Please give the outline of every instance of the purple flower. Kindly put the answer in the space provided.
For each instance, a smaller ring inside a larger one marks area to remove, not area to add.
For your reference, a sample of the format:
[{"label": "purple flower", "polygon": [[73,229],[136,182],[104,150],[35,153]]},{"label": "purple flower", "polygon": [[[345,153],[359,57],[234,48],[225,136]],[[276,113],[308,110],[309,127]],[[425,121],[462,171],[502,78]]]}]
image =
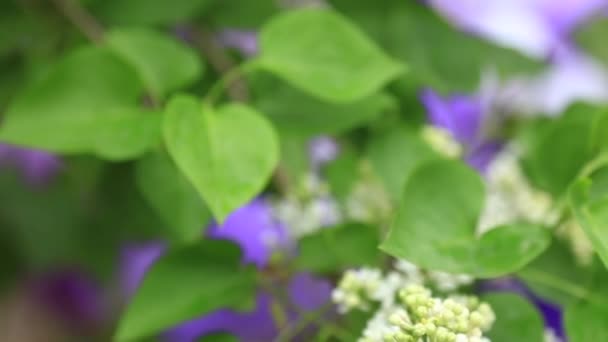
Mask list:
[{"label": "purple flower", "polygon": [[544,58],[570,44],[568,36],[573,29],[595,12],[607,7],[606,0],[499,0],[491,1],[469,0],[429,0],[430,5],[458,26],[466,30],[493,40],[501,44],[517,48],[532,56]]},{"label": "purple flower", "polygon": [[319,136],[310,140],[308,145],[309,155],[311,166],[313,170],[317,171],[325,164],[334,160],[338,155],[340,150],[339,146],[336,141],[332,138],[328,136]]},{"label": "purple flower", "polygon": [[[273,220],[269,205],[262,199],[257,199],[237,210],[230,215],[222,226],[212,225],[207,232],[210,238],[230,239],[240,245],[243,251],[243,262],[253,263],[260,268],[267,266],[273,251],[288,244],[283,227]],[[275,337],[279,329],[274,321],[272,306],[272,298],[266,292],[259,292],[254,310],[250,312],[238,312],[227,309],[218,310],[201,317],[180,324],[168,330],[162,335],[169,341],[193,341],[204,335],[217,332],[228,332],[238,337],[243,342],[263,342],[270,341]],[[148,269],[164,251],[164,243],[153,242],[144,244],[128,246],[123,254],[122,269],[123,289],[128,296],[132,295]],[[326,281],[307,274],[298,274],[291,279],[286,291],[293,302],[303,310],[314,310],[329,301],[332,286]],[[287,314],[289,318],[297,317],[296,313],[289,310]]]},{"label": "purple flower", "polygon": [[104,317],[104,312],[103,297],[98,283],[91,277],[79,271],[69,270],[62,270],[60,271],[52,272],[35,277],[30,283],[34,296],[40,303],[49,309],[51,313],[77,331],[84,332],[95,330],[101,327]]},{"label": "purple flower", "polygon": [[497,279],[483,281],[479,286],[479,291],[483,293],[494,292],[510,292],[518,294],[526,298],[535,305],[535,306],[541,314],[545,322],[545,327],[552,330],[556,335],[562,339],[565,338],[562,313],[560,307],[555,304],[541,298],[533,293],[520,281],[514,278],[499,278]]},{"label": "purple flower", "polygon": [[6,144],[0,144],[0,166],[10,167],[18,169],[26,182],[33,186],[39,186],[48,183],[59,170],[61,167],[61,161],[55,156],[46,152],[38,150],[24,148]]},{"label": "purple flower", "polygon": [[255,56],[258,52],[257,33],[253,31],[238,30],[232,29],[226,29],[219,33],[217,37],[220,43],[225,46],[230,48],[234,48],[247,57],[251,57]]},{"label": "purple flower", "polygon": [[479,98],[469,96],[455,95],[445,99],[441,97],[431,89],[425,89],[420,96],[422,102],[426,109],[428,120],[432,125],[443,129],[451,134],[453,138],[463,146],[465,152],[464,159],[473,167],[483,173],[491,161],[501,148],[501,143],[494,140],[489,139],[485,131],[487,110],[482,100]]}]

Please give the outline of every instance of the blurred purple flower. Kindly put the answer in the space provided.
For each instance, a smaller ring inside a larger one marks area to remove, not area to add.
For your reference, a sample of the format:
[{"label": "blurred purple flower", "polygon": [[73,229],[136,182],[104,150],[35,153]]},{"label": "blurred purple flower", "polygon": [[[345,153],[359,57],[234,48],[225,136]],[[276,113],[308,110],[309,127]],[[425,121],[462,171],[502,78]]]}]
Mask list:
[{"label": "blurred purple flower", "polygon": [[61,162],[58,157],[46,152],[38,150],[24,148],[0,143],[0,166],[7,167],[12,167],[18,169],[26,182],[33,186],[38,186],[46,184],[54,177],[61,167]]},{"label": "blurred purple flower", "polygon": [[70,326],[73,329],[80,332],[89,332],[100,328],[103,323],[104,317],[104,312],[103,297],[98,283],[91,277],[79,271],[67,270],[52,272],[35,277],[30,284],[35,298],[51,312],[54,316]]},{"label": "blurred purple flower", "polygon": [[544,58],[559,50],[571,45],[568,36],[573,29],[583,21],[593,14],[608,6],[605,0],[497,0],[493,1],[475,0],[429,0],[430,5],[456,25],[466,30],[480,35],[504,45],[510,46],[521,50],[529,55]]},{"label": "blurred purple flower", "polygon": [[310,140],[308,145],[309,155],[311,166],[314,171],[318,171],[323,165],[335,159],[339,153],[340,149],[336,141],[332,138],[328,136],[319,136]]},{"label": "blurred purple flower", "polygon": [[428,120],[432,125],[445,130],[451,134],[453,138],[463,146],[464,150],[464,159],[473,167],[483,173],[496,154],[500,151],[501,143],[497,141],[489,139],[486,135],[487,108],[482,99],[471,96],[455,95],[448,98],[443,98],[431,89],[427,89],[422,92],[420,98],[426,109]]},{"label": "blurred purple flower", "polygon": [[232,29],[227,29],[220,32],[217,37],[220,43],[226,47],[232,48],[237,50],[246,57],[251,57],[255,56],[258,52],[257,33],[253,31],[249,31]]},{"label": "blurred purple flower", "polygon": [[546,329],[551,329],[559,339],[565,339],[562,312],[559,306],[549,301],[543,299],[536,295],[520,281],[514,278],[497,278],[499,279],[486,280],[479,284],[479,291],[483,293],[494,292],[510,292],[518,294],[524,297],[534,304],[543,317]]},{"label": "blurred purple flower", "polygon": [[[240,245],[243,250],[243,262],[254,263],[261,269],[267,265],[274,250],[286,246],[289,242],[282,226],[273,220],[270,206],[262,199],[256,199],[247,205],[233,212],[226,220],[222,226],[212,225],[208,231],[209,237],[228,239]],[[218,310],[202,317],[185,322],[167,331],[163,336],[169,341],[193,341],[206,334],[218,332],[227,332],[235,335],[245,342],[264,342],[272,340],[278,334],[271,306],[272,298],[267,294],[262,292],[258,294],[255,310],[248,312],[238,312],[226,309]],[[122,267],[122,275],[124,288],[127,295],[132,295],[147,270],[164,251],[163,243],[152,242],[147,244],[127,246],[123,254]],[[323,279],[316,279],[306,274],[297,274],[290,282],[288,293],[293,302],[304,310],[314,310],[330,300],[331,285]],[[288,312],[291,317],[296,313]]]}]

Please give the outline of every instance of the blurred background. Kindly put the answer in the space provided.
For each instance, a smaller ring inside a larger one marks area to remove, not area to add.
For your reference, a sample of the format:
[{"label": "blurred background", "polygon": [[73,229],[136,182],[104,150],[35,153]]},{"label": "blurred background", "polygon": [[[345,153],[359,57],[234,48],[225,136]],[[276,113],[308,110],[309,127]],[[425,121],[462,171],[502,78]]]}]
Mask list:
[{"label": "blurred background", "polygon": [[[105,31],[118,27],[151,27],[172,37],[191,48],[200,58],[202,76],[179,89],[204,95],[218,76],[257,53],[257,31],[272,15],[304,6],[326,6],[340,12],[356,23],[392,56],[406,61],[412,69],[420,70],[417,81],[399,80],[389,89],[396,101],[368,124],[373,129],[389,125],[397,118],[417,123],[423,122],[431,105],[420,100],[419,94],[424,89],[432,89],[443,94],[473,96],[490,101],[495,108],[505,108],[519,116],[550,116],[559,114],[572,102],[608,103],[608,70],[598,57],[608,55],[607,44],[597,44],[597,40],[606,39],[607,0],[430,0],[424,1],[280,0],[0,0],[0,119],[27,85],[43,77],[52,65],[74,47],[101,41]],[[108,162],[91,155],[58,156],[48,152],[0,143],[0,342],[107,341],[111,339],[116,321],[133,288],[133,273],[141,273],[163,251],[160,242],[173,239],[162,216],[145,197],[133,162]],[[314,166],[333,159],[339,152],[331,130],[321,124],[302,122],[282,114],[294,106],[274,97],[273,78],[250,80],[264,85],[251,90],[234,83],[229,89],[230,98],[251,100],[268,109],[270,119],[284,131],[285,140],[300,148],[295,155]],[[467,45],[452,36],[454,32],[517,51],[542,67],[531,71],[505,74],[485,62],[503,58],[502,51],[487,53],[484,43]],[[367,130],[346,124],[338,129],[356,144],[366,138]],[[143,96],[139,100],[143,107],[160,108],[163,97]],[[304,138],[291,138],[290,127],[298,129],[306,125],[308,132]],[[201,231],[211,221],[209,212],[200,212]],[[424,9],[410,14],[407,2]],[[297,109],[315,111],[317,107],[301,107]],[[597,49],[591,51],[581,46],[587,44]],[[433,50],[434,55],[415,52]],[[288,156],[289,146],[282,146]],[[424,18],[431,14],[435,21]]]}]

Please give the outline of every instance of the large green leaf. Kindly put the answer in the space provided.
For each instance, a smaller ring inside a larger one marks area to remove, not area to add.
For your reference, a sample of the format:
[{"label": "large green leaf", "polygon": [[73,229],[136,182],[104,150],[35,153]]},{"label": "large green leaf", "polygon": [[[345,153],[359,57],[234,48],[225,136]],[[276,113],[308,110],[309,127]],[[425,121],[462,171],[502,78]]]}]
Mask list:
[{"label": "large green leaf", "polygon": [[33,84],[12,103],[5,116],[0,131],[0,141],[68,154],[77,153],[94,153],[102,157],[113,160],[134,158],[159,141],[160,133],[160,113],[143,110],[137,107],[138,98],[144,90],[135,71],[105,48],[86,47],[69,54],[51,69],[46,76]]},{"label": "large green leaf", "polygon": [[514,341],[523,342],[538,342],[543,341],[544,329],[542,318],[537,310],[530,302],[518,295],[509,293],[496,293],[483,296],[482,300],[489,303],[496,315],[496,320],[487,335],[493,342],[510,342]]},{"label": "large green leaf", "polygon": [[479,237],[476,236],[476,224],[483,204],[484,188],[480,177],[477,173],[460,162],[449,160],[439,160],[425,163],[413,171],[403,191],[400,206],[390,231],[381,248],[391,255],[408,260],[423,268],[442,270],[454,273],[464,273],[480,277],[493,277],[509,273],[520,269],[537,256],[550,244],[549,232],[542,227],[524,223],[515,223],[495,228]]},{"label": "large green leaf", "polygon": [[264,26],[260,35],[261,54],[259,58],[260,65],[265,69],[279,76],[300,89],[325,100],[335,102],[350,102],[363,99],[375,93],[388,82],[403,72],[404,67],[386,55],[354,25],[337,13],[324,9],[305,9],[287,12],[274,18]]},{"label": "large green leaf", "polygon": [[196,17],[204,12],[213,0],[182,0],[178,1],[166,0],[107,0],[98,2],[93,7],[94,12],[107,21],[113,24],[132,25],[141,25],[170,24],[179,23],[192,18]]},{"label": "large green leaf", "polygon": [[106,41],[108,45],[115,53],[133,66],[138,72],[148,91],[155,97],[162,97],[171,91],[187,85],[191,83],[201,76],[202,68],[200,60],[195,51],[168,35],[151,29],[117,29],[110,32],[106,35]]},{"label": "large green leaf", "polygon": [[398,201],[401,196],[405,183],[411,172],[419,165],[424,162],[434,158],[438,158],[437,154],[422,140],[415,129],[403,126],[398,126],[374,136],[371,140],[366,153],[371,162],[375,172],[381,178],[387,191],[396,202]]},{"label": "large green leaf", "polygon": [[566,308],[564,315],[564,322],[568,341],[574,342],[604,341],[608,340],[608,312],[605,307],[588,301],[584,301],[577,304],[572,305]]},{"label": "large green leaf", "polygon": [[242,266],[238,247],[226,241],[206,240],[198,244],[169,251],[154,264],[148,272],[134,297],[128,306],[120,322],[116,337],[116,341],[132,341],[155,334],[176,324],[205,314],[220,308],[242,308],[250,305],[255,295],[255,269]]},{"label": "large green leaf", "polygon": [[525,57],[514,50],[497,46],[466,32],[460,32],[441,18],[427,5],[417,1],[388,0],[368,1],[330,0],[333,6],[353,19],[392,55],[410,66],[410,76],[420,85],[430,86],[443,93],[454,92],[473,91],[477,89],[483,71],[493,67],[501,76],[529,73],[540,69],[541,63]]},{"label": "large green leaf", "polygon": [[379,260],[380,254],[378,249],[379,239],[379,232],[375,227],[361,224],[345,224],[340,226],[325,228],[312,235],[306,236],[299,241],[299,254],[295,261],[296,267],[303,270],[317,272],[333,272],[352,267],[371,266],[375,265]]},{"label": "large green leaf", "polygon": [[164,136],[169,151],[178,166],[203,197],[217,220],[222,222],[229,213],[248,202],[263,189],[278,162],[279,150],[278,138],[272,127],[263,116],[247,106],[239,104],[231,104],[215,109],[203,106],[196,98],[185,96],[177,96],[171,100],[167,107],[167,113],[164,125]]},{"label": "large green leaf", "polygon": [[175,166],[169,156],[161,152],[149,154],[137,163],[137,183],[140,190],[152,207],[157,211],[174,238],[179,241],[193,241],[201,238],[204,227],[210,220],[210,214],[193,186]]}]

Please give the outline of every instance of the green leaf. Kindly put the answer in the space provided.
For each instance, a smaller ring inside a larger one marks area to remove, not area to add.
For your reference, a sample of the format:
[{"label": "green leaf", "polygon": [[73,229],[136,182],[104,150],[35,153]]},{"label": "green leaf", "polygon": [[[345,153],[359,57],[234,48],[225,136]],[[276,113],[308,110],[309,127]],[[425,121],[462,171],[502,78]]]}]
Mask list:
[{"label": "green leaf", "polygon": [[599,256],[603,263],[608,266],[608,191],[601,194],[594,193],[592,189],[594,184],[591,178],[582,178],[573,184],[569,191],[569,201],[575,217],[577,221],[583,229],[593,245],[595,251]]},{"label": "green leaf", "polygon": [[206,335],[203,337],[196,341],[198,342],[238,342],[237,338],[227,333],[214,333]]},{"label": "green leaf", "polygon": [[148,272],[134,297],[128,306],[119,324],[116,337],[116,341],[130,341],[155,334],[176,324],[205,314],[220,308],[241,308],[251,303],[255,295],[255,269],[241,266],[239,248],[228,241],[207,240],[195,245],[169,251],[154,264]]},{"label": "green leaf", "polygon": [[585,25],[576,33],[576,40],[585,50],[605,64],[608,65],[608,46],[606,46],[605,39],[608,34],[608,19],[599,15],[596,19]]},{"label": "green leaf", "polygon": [[130,159],[144,152],[159,141],[160,133],[160,114],[137,108],[138,99],[144,89],[134,70],[105,48],[85,47],[71,53],[54,66],[44,77],[35,82],[12,103],[5,116],[0,131],[0,141],[67,154],[84,153],[94,153],[103,158],[114,160]]},{"label": "green leaf", "polygon": [[184,0],[180,1],[164,0],[105,0],[97,3],[93,9],[95,13],[110,23],[136,26],[141,25],[153,25],[172,24],[196,17],[205,12],[212,0]]},{"label": "green leaf", "polygon": [[567,307],[564,314],[564,321],[566,333],[569,342],[574,342],[604,341],[608,340],[608,312],[605,307],[599,306],[591,302],[584,301]]},{"label": "green leaf", "polygon": [[520,270],[517,274],[535,294],[556,303],[565,306],[585,296],[587,292],[587,288],[591,282],[593,274],[589,268],[578,264],[575,257],[572,253],[571,248],[566,242],[556,239],[554,239],[549,247],[537,258],[524,268]]},{"label": "green leaf", "polygon": [[137,163],[136,174],[137,185],[149,204],[157,211],[176,240],[186,242],[190,242],[202,238],[202,231],[210,219],[210,214],[193,186],[176,167],[171,159],[164,153],[158,152],[149,154]]},{"label": "green leaf", "polygon": [[210,7],[207,20],[213,21],[215,27],[220,27],[246,29],[253,29],[258,28],[274,15],[280,11],[280,4],[273,0],[258,0],[254,1],[246,0],[222,0],[216,2]]},{"label": "green leaf", "polygon": [[410,82],[414,81],[419,85],[429,86],[442,93],[475,91],[478,87],[482,72],[490,67],[494,68],[502,78],[510,75],[525,74],[539,70],[543,64],[526,57],[515,50],[494,45],[484,39],[474,36],[467,32],[460,32],[444,20],[426,4],[416,1],[387,0],[369,1],[331,0],[333,7],[343,12],[354,20],[384,48],[394,57],[408,65],[410,72]]},{"label": "green leaf", "polygon": [[546,123],[545,127],[541,127],[533,137],[533,141],[529,142],[529,147],[524,156],[523,161],[524,167],[534,185],[556,197],[563,195],[569,186],[575,179],[585,164],[591,157],[592,144],[591,131],[596,112],[587,106],[576,105],[569,108],[564,116],[555,121]]},{"label": "green leaf", "polygon": [[380,254],[378,249],[379,239],[379,232],[375,227],[361,224],[351,223],[319,230],[317,233],[306,236],[299,241],[299,254],[295,261],[295,267],[302,270],[323,273],[327,273],[341,270],[352,267],[369,266],[375,265],[379,260]]},{"label": "green leaf", "polygon": [[346,148],[342,147],[340,153],[336,159],[327,164],[325,168],[324,173],[331,190],[331,194],[344,203],[347,200],[360,176],[359,155],[351,148]]},{"label": "green leaf", "polygon": [[234,210],[248,202],[261,191],[269,179],[278,161],[279,151],[279,142],[272,126],[256,111],[244,105],[238,104],[230,104],[216,109],[205,107],[195,98],[187,96],[177,96],[171,100],[167,107],[167,113],[164,125],[164,136],[169,151],[178,166],[199,192],[208,205],[215,218],[221,222]]},{"label": "green leaf", "polygon": [[333,102],[352,102],[370,96],[404,71],[404,67],[386,55],[354,25],[335,12],[323,9],[305,9],[287,12],[274,18],[264,26],[260,35],[261,54],[259,58],[260,65],[266,70],[279,76],[295,86],[317,97]]},{"label": "green leaf", "polygon": [[133,28],[129,29],[117,29],[108,33],[105,40],[109,47],[119,56],[129,63],[136,69],[147,89],[156,97],[163,97],[172,91],[188,85],[199,78],[202,73],[202,66],[200,60],[195,51],[168,35],[151,29]]},{"label": "green leaf", "polygon": [[494,342],[510,342],[514,341],[523,342],[539,342],[544,340],[544,326],[543,321],[539,313],[536,309],[530,302],[518,295],[509,293],[495,293],[482,296],[482,300],[488,303],[492,308],[496,315],[496,319],[491,329],[486,336]]},{"label": "green leaf", "polygon": [[360,100],[345,104],[329,103],[321,99],[315,98],[284,83],[273,82],[273,84],[264,88],[256,98],[255,106],[262,112],[283,132],[308,136],[323,134],[332,134],[341,133],[365,124],[379,117],[385,109],[395,104],[393,98],[387,94],[381,93],[373,94]]},{"label": "green leaf", "polygon": [[406,181],[415,167],[426,161],[437,158],[439,156],[421,139],[416,130],[405,126],[399,126],[393,128],[388,131],[377,134],[372,138],[368,147],[366,153],[371,162],[375,172],[383,182],[386,189],[396,203],[401,196]]},{"label": "green leaf", "polygon": [[484,188],[480,176],[474,171],[460,162],[451,160],[438,160],[425,163],[414,170],[407,182],[403,192],[397,215],[389,233],[381,248],[391,255],[408,260],[421,267],[456,273],[464,273],[484,278],[503,275],[520,269],[537,256],[549,245],[550,239],[547,229],[532,224],[518,223],[497,227],[476,238],[476,225],[484,200]]}]

